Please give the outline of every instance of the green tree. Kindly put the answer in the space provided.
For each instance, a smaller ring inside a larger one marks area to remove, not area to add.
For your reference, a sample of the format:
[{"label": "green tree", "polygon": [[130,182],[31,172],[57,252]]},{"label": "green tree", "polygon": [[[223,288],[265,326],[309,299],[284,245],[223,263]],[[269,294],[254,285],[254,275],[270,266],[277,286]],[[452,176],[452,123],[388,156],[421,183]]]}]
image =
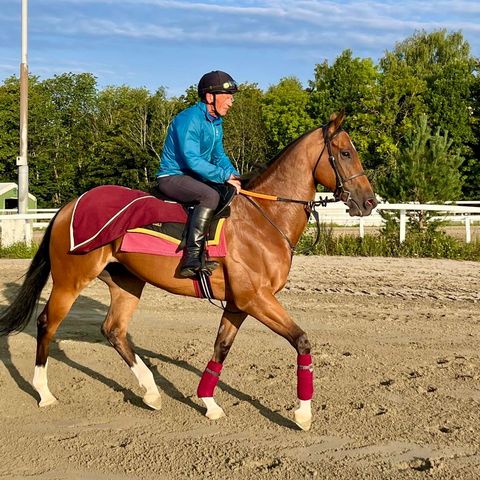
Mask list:
[{"label": "green tree", "polygon": [[148,146],[149,92],[143,88],[133,88],[126,86],[108,87],[99,92],[98,96],[94,135],[95,139],[94,145],[95,153],[88,164],[82,165],[78,175],[82,180],[82,190],[104,183],[120,184],[134,188],[140,188],[146,185],[154,167]]},{"label": "green tree", "polygon": [[147,144],[150,151],[154,156],[155,160],[155,170],[157,170],[160,161],[161,153],[169,125],[177,113],[186,107],[182,100],[174,97],[170,99],[167,98],[165,89],[161,86],[150,99],[148,108],[149,112],[149,128],[147,134]]},{"label": "green tree", "polygon": [[[91,151],[91,139],[88,126],[94,113],[95,79],[91,74],[64,74],[41,82],[33,75],[29,79],[28,155],[29,167],[29,190],[37,197],[40,206],[61,205],[76,194],[75,181],[75,165],[84,161]],[[15,160],[19,150],[19,80],[15,77],[11,77],[4,82],[0,89],[1,112],[0,117],[0,134],[2,139],[0,149],[2,180],[16,181],[17,171]]]},{"label": "green tree", "polygon": [[472,127],[474,141],[468,142],[472,152],[472,156],[468,156],[462,167],[462,172],[465,178],[463,188],[464,198],[478,200],[480,189],[480,75],[477,71],[471,91],[470,118],[470,123]]},{"label": "green tree", "polygon": [[458,148],[460,152],[467,160],[465,166],[470,165],[473,154],[471,145],[477,143],[472,127],[471,100],[477,64],[471,54],[469,45],[463,38],[462,34],[457,32],[448,34],[445,29],[429,33],[422,31],[397,44],[392,52],[387,52],[380,62],[382,74],[381,80],[381,96],[380,127],[386,140],[384,148],[378,151],[386,166],[390,157],[394,157],[402,144],[403,139],[413,127],[413,123],[420,114],[426,114],[433,128],[439,127],[443,131],[448,131],[453,147]]},{"label": "green tree", "polygon": [[166,99],[165,89],[159,88],[152,96],[146,88],[133,88],[126,86],[108,87],[98,93],[97,108],[94,130],[94,155],[88,164],[84,165],[79,173],[82,191],[101,184],[119,184],[140,189],[147,189],[158,168],[162,147],[168,126],[172,118],[182,108],[183,103],[177,99]]},{"label": "green tree", "polygon": [[267,143],[266,130],[262,114],[262,106],[263,94],[256,84],[244,84],[240,86],[239,91],[235,96],[233,107],[225,118],[224,129],[224,140],[225,150],[236,167],[242,174],[249,174],[257,165],[265,163],[267,152]]},{"label": "green tree", "polygon": [[92,124],[95,118],[96,96],[96,79],[89,73],[79,74],[68,73],[40,82],[35,101],[32,97],[31,108],[31,151],[32,157],[30,171],[31,191],[50,205],[59,206],[79,194],[77,172],[84,164],[88,163],[93,153],[93,145]]},{"label": "green tree", "polygon": [[182,108],[186,108],[195,104],[199,101],[197,85],[190,85],[186,90],[185,94],[184,94],[179,97],[179,101],[185,106]]},{"label": "green tree", "polygon": [[309,82],[311,92],[308,103],[308,110],[312,118],[316,119],[317,124],[326,123],[332,113],[344,110],[346,114],[345,126],[357,148],[361,152],[364,167],[373,169],[376,165],[376,152],[379,145],[384,141],[378,134],[379,92],[379,71],[370,58],[354,58],[351,50],[347,49],[339,56],[330,67],[327,60],[315,66],[314,80]]},{"label": "green tree", "polygon": [[19,126],[19,79],[13,76],[6,79],[0,87],[0,182],[15,182],[18,175],[16,164],[16,158],[19,154],[19,143],[20,139]]},{"label": "green tree", "polygon": [[287,77],[280,80],[278,84],[270,87],[264,97],[263,116],[268,135],[270,155],[274,155],[294,140],[314,126],[314,122],[307,112],[308,94],[298,79],[294,77]]},{"label": "green tree", "polygon": [[453,140],[446,131],[442,133],[438,126],[433,133],[426,115],[421,115],[410,132],[406,134],[404,143],[400,149],[397,158],[389,164],[389,175],[384,177],[380,185],[380,194],[387,200],[391,202],[414,202],[425,203],[459,199],[461,195],[462,179],[460,168],[463,160],[454,146]]}]

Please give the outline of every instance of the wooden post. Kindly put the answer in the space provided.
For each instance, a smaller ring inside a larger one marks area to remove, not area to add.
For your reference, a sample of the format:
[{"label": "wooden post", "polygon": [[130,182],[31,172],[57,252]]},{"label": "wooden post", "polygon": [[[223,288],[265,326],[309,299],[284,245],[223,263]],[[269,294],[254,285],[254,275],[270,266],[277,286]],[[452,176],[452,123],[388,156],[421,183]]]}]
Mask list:
[{"label": "wooden post", "polygon": [[362,217],[360,217],[359,224],[359,232],[360,238],[362,238],[363,239],[365,234],[364,223],[364,218]]},{"label": "wooden post", "polygon": [[406,218],[407,220],[406,214],[406,210],[400,210],[400,232],[399,239],[400,243],[404,243],[406,236]]},{"label": "wooden post", "polygon": [[466,243],[471,243],[471,217],[467,215],[465,218],[466,237]]}]

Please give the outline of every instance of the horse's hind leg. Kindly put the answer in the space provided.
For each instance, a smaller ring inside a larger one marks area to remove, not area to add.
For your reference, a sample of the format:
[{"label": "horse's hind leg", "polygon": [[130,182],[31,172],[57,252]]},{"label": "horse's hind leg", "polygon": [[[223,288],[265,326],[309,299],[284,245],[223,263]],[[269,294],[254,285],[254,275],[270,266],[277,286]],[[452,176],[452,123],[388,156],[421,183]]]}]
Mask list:
[{"label": "horse's hind leg", "polygon": [[49,351],[49,345],[63,319],[65,318],[79,294],[81,290],[74,290],[54,285],[50,297],[44,309],[37,319],[37,345],[35,369],[33,384],[40,396],[39,406],[42,407],[50,405],[56,402],[56,399],[49,390],[47,378],[47,366]]},{"label": "horse's hind leg", "polygon": [[106,317],[102,326],[102,332],[109,342],[126,362],[136,377],[139,383],[146,391],[143,398],[144,403],[150,407],[157,410],[161,408],[161,397],[151,371],[134,351],[127,337],[128,324],[139,302],[145,283],[146,282],[131,274],[120,264],[110,264],[98,277],[109,286],[111,298],[111,304]]},{"label": "horse's hind leg", "polygon": [[214,353],[212,358],[209,362],[201,378],[197,391],[198,397],[203,401],[207,408],[206,415],[208,419],[215,420],[220,418],[225,415],[224,411],[215,401],[213,397],[215,388],[218,382],[223,363],[226,358],[236,336],[237,332],[247,315],[246,313],[237,310],[233,304],[227,303],[227,306],[222,317],[214,347]]}]

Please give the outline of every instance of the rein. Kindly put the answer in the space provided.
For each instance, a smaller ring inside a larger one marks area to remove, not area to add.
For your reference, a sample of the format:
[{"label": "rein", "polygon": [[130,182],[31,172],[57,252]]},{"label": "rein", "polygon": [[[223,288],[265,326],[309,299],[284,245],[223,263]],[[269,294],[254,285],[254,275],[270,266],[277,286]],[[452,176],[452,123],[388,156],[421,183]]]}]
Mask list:
[{"label": "rein", "polygon": [[332,150],[331,141],[343,130],[339,127],[330,138],[328,134],[328,124],[323,129],[324,145],[313,170],[313,174],[315,185],[319,185],[315,178],[315,172],[326,148],[327,148],[329,161],[331,166],[334,171],[336,179],[336,188],[334,194],[334,198],[330,199],[326,197],[310,201],[288,198],[265,194],[241,189],[240,194],[244,196],[280,234],[286,241],[290,247],[292,258],[295,251],[295,246],[286,235],[275,223],[253,198],[259,198],[265,200],[300,204],[304,205],[306,213],[310,216],[311,213],[314,217],[316,225],[316,237],[314,243],[304,253],[312,252],[320,239],[320,224],[319,215],[316,207],[322,206],[326,207],[328,203],[340,201],[347,202],[352,199],[349,191],[345,189],[345,184],[359,177],[367,175],[362,171],[346,178],[342,177],[335,157]]},{"label": "rein", "polygon": [[263,194],[256,192],[241,189],[239,193],[247,199],[262,215],[281,235],[289,245],[292,257],[296,247],[287,236],[275,223],[254,199],[255,198],[260,198],[265,200],[301,204],[305,206],[305,210],[308,215],[312,214],[314,216],[316,225],[316,237],[314,242],[306,252],[311,252],[318,243],[320,239],[320,222],[318,213],[315,208],[321,206],[326,207],[328,203],[339,201],[336,199],[330,199],[326,197],[315,200],[309,201],[280,197],[272,195]]}]

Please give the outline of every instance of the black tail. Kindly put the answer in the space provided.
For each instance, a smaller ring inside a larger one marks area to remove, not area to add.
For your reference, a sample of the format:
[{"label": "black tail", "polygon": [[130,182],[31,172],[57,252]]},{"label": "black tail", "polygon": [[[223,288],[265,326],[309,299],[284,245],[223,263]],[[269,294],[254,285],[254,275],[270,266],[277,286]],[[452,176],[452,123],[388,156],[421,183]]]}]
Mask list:
[{"label": "black tail", "polygon": [[26,274],[25,279],[14,301],[0,317],[0,336],[8,335],[13,332],[20,332],[27,326],[35,310],[42,291],[49,277],[51,267],[49,253],[49,246],[52,228],[56,215],[48,226],[38,250],[33,259]]}]

